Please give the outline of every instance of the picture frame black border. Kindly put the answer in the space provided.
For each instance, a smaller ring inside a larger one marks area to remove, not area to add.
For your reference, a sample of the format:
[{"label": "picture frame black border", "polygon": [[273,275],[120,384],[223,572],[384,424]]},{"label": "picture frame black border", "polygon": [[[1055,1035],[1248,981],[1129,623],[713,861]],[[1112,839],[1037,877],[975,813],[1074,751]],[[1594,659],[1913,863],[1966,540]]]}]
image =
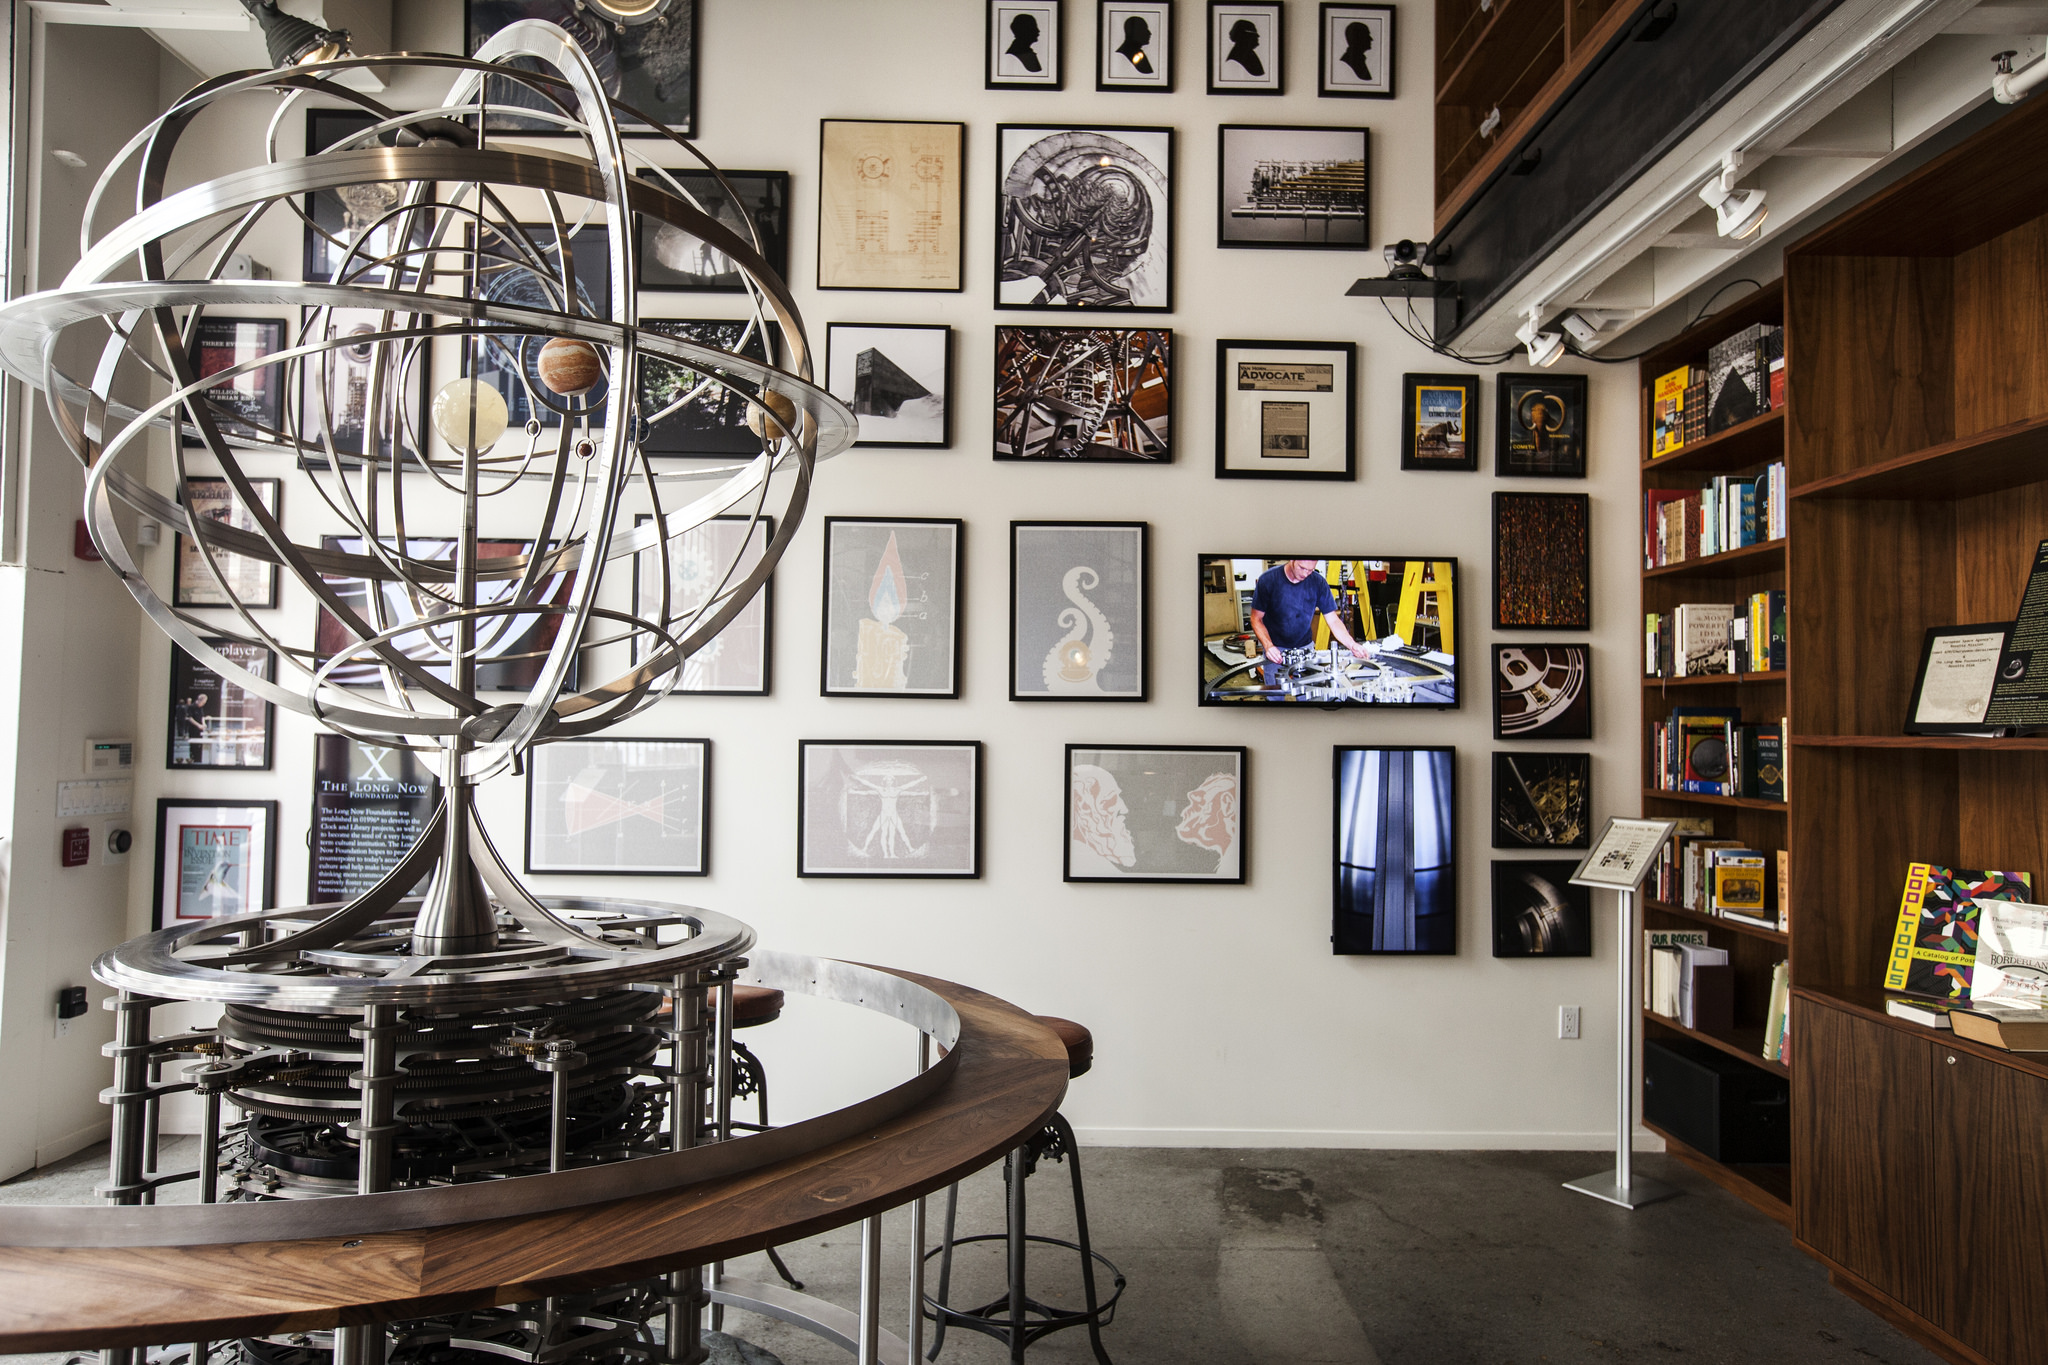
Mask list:
[{"label": "picture frame black border", "polygon": [[[691,76],[687,127],[665,125],[687,141],[701,136],[699,87],[704,70],[701,11],[707,0],[687,0],[689,16],[691,55]],[[648,124],[622,122],[617,129],[622,137],[662,138],[666,136],[662,129]],[[578,135],[567,131],[494,129],[489,131],[493,137],[572,137]],[[476,0],[462,0],[462,44],[465,56],[474,55],[469,44],[471,12]]]},{"label": "picture frame black border", "polygon": [[[323,892],[318,883],[324,842],[318,804],[324,773],[331,775],[324,780],[350,782],[348,757],[352,746],[367,746],[368,741],[322,729],[314,735],[312,754],[308,764],[310,779],[309,822],[304,838],[307,851],[306,871],[307,903],[324,903]],[[420,817],[422,828],[432,817],[432,810],[439,803],[443,789],[438,777],[420,765],[426,780],[426,790],[417,797],[406,795],[399,799],[409,805],[416,801],[423,811]],[[339,777],[333,776],[335,768],[322,768],[322,752],[330,743],[340,746]],[[332,835],[336,848],[347,848],[350,842],[348,830],[344,829]],[[423,874],[413,889],[413,894],[424,894],[432,878],[430,874]],[[415,753],[396,749],[400,763],[420,763]]]},{"label": "picture frame black border", "polygon": [[[2010,643],[2015,621],[1959,625],[1940,625],[1927,627],[1921,646],[1901,733],[1907,735],[1971,735],[2002,728],[1989,726],[1981,720],[1970,723],[1922,723],[1912,720],[1920,708],[1932,650],[1937,640],[1945,637],[1999,633],[2002,639],[2000,655],[2002,659]],[[1987,709],[1991,697],[1987,694]]]},{"label": "picture frame black border", "polygon": [[[1206,94],[1213,96],[1279,96],[1285,93],[1286,60],[1285,55],[1285,6],[1282,0],[1208,0],[1206,11]],[[1226,6],[1239,9],[1256,8],[1270,12],[1272,19],[1270,51],[1273,85],[1263,89],[1219,88],[1216,82],[1218,66],[1217,11]]]},{"label": "picture frame black border", "polygon": [[[430,448],[435,436],[430,417],[434,388],[433,345],[426,343],[420,349],[418,410],[412,433],[423,447]],[[303,470],[328,470],[325,445],[309,439],[309,431],[302,428],[294,433],[301,444],[295,459],[296,468]],[[302,360],[298,385],[288,392],[286,402],[295,402],[317,382],[320,359],[317,353]],[[294,345],[316,344],[310,334],[310,318],[319,309],[302,305]],[[341,461],[344,470],[355,470],[361,465],[344,451]],[[414,456],[422,455],[424,451],[415,449]]]},{"label": "picture frame black border", "polygon": [[[992,361],[1000,363],[1000,333],[1006,330],[1029,331],[1069,331],[1088,332],[1104,330],[1142,331],[1162,334],[1166,340],[1167,428],[1168,434],[1165,458],[1152,460],[1134,456],[1079,456],[1068,459],[1006,454],[997,426],[990,456],[994,461],[1034,465],[1071,465],[1094,464],[1123,466],[1166,467],[1175,463],[1179,447],[1174,438],[1175,410],[1180,368],[1179,346],[1172,327],[1075,325],[1064,323],[1018,323],[998,322],[996,326],[997,340]],[[999,411],[992,403],[991,418]]]},{"label": "picture frame black border", "polygon": [[[1216,342],[1215,479],[1242,479],[1356,482],[1357,473],[1358,429],[1357,345],[1350,342],[1286,341],[1227,338]],[[1343,471],[1292,470],[1230,467],[1226,431],[1232,394],[1238,392],[1225,383],[1230,352],[1233,348],[1342,352],[1346,385],[1345,422],[1345,457]]]},{"label": "picture frame black border", "polygon": [[[1196,670],[1197,706],[1250,712],[1307,711],[1373,714],[1415,712],[1444,712],[1462,709],[1468,687],[1468,675],[1461,666],[1454,679],[1457,699],[1450,703],[1337,702],[1284,707],[1254,703],[1211,700],[1199,666]],[[1454,660],[1463,657],[1458,642],[1463,614],[1454,608],[1465,592],[1459,578],[1459,557],[1452,555],[1384,555],[1386,560],[1445,562],[1451,565],[1454,605],[1451,654]],[[1280,557],[1265,554],[1220,552],[1197,552],[1194,580],[1196,633],[1195,638],[1199,660],[1203,637],[1200,627],[1202,602],[1201,566],[1204,561],[1219,559],[1275,559]],[[1296,555],[1295,558],[1344,559],[1348,556]],[[1354,747],[1447,747],[1366,745]]]},{"label": "picture frame black border", "polygon": [[[1590,849],[1594,823],[1592,755],[1586,752],[1558,750],[1496,750],[1491,753],[1491,780],[1489,814],[1490,848],[1504,852],[1540,852],[1554,849],[1583,850]],[[1509,760],[1574,759],[1583,769],[1583,788],[1586,793],[1587,817],[1582,827],[1584,832],[1580,840],[1572,843],[1538,844],[1502,841],[1512,837],[1504,834],[1499,815],[1504,766]]]},{"label": "picture frame black border", "polygon": [[[823,519],[822,556],[820,695],[824,697],[886,698],[904,700],[958,700],[962,694],[963,643],[966,624],[965,599],[965,520],[960,518],[827,516]],[[840,524],[883,525],[948,525],[954,528],[953,561],[954,606],[955,618],[952,634],[951,687],[947,692],[870,690],[831,687],[830,680],[830,655],[832,548],[833,529]]]},{"label": "picture frame black border", "polygon": [[[1529,643],[1493,641],[1489,649],[1493,726],[1493,737],[1496,741],[1510,743],[1530,741],[1573,740],[1590,740],[1594,738],[1594,693],[1592,647],[1591,641],[1550,641]],[[1502,652],[1509,649],[1573,649],[1585,655],[1586,668],[1585,675],[1586,725],[1584,734],[1560,733],[1545,729],[1537,733],[1523,736],[1509,736],[1502,733],[1501,693],[1499,685],[1501,677],[1500,660]]]},{"label": "picture frame black border", "polygon": [[[964,121],[935,119],[837,118],[820,118],[819,123],[818,163],[819,169],[817,202],[819,218],[814,235],[813,282],[820,292],[874,293],[964,293],[966,289],[968,244],[966,234],[968,170],[968,124]],[[958,137],[959,189],[958,201],[954,206],[957,229],[956,260],[958,264],[958,281],[951,285],[854,285],[825,283],[823,269],[824,226],[823,170],[827,126],[836,123],[867,124],[921,124],[956,128]]]},{"label": "picture frame black border", "polygon": [[[1098,93],[1137,93],[1172,94],[1177,86],[1178,70],[1175,0],[1096,0],[1096,19],[1095,88]],[[1113,4],[1143,4],[1157,7],[1164,19],[1164,37],[1158,46],[1166,59],[1165,83],[1160,85],[1116,82],[1106,75],[1107,57],[1111,51],[1105,26],[1108,7]]]},{"label": "picture frame black border", "polygon": [[[648,293],[698,295],[745,295],[745,285],[705,287],[650,283],[645,269],[649,254],[646,237],[647,222],[646,215],[635,212],[633,225],[635,252],[635,290]],[[787,281],[791,224],[789,219],[793,205],[790,191],[792,174],[788,171],[748,169],[729,170],[721,168],[720,172],[726,179],[755,178],[781,182],[784,218],[779,238],[780,259],[763,257],[778,276]],[[649,167],[635,171],[636,178],[667,189]],[[702,167],[676,166],[662,168],[673,174],[705,174]]]},{"label": "picture frame black border", "polygon": [[[995,130],[995,161],[994,200],[996,230],[993,234],[992,283],[993,307],[999,311],[1049,312],[1054,314],[1089,313],[1117,316],[1141,314],[1169,314],[1174,312],[1179,229],[1177,216],[1178,184],[1178,133],[1172,126],[1092,123],[1063,124],[1047,123],[998,123]],[[1129,305],[1117,307],[1071,304],[1004,303],[1000,296],[1002,255],[1003,149],[1006,133],[1022,129],[1047,133],[1081,132],[1165,134],[1167,141],[1167,195],[1166,299],[1162,305]]]},{"label": "picture frame black border", "polygon": [[[1506,478],[1586,479],[1589,450],[1589,391],[1588,376],[1576,373],[1548,374],[1500,372],[1495,375],[1495,476]],[[1509,468],[1509,423],[1513,405],[1510,400],[1510,391],[1517,383],[1539,383],[1549,388],[1565,391],[1578,419],[1578,461],[1575,469],[1560,471],[1535,471]]]},{"label": "picture frame black border", "polygon": [[[194,330],[186,352],[194,373],[198,377],[197,352],[201,343],[200,332],[214,326],[253,326],[269,329],[263,342],[262,357],[275,356],[285,349],[286,320],[282,318],[214,315],[209,313],[201,316]],[[272,366],[267,371],[273,381],[274,411],[264,414],[269,431],[284,431],[285,379],[283,368]],[[186,450],[206,449],[204,441],[189,432],[190,424],[182,409],[178,413],[181,445]]]},{"label": "picture frame black border", "polygon": [[[1150,572],[1150,522],[1143,521],[1015,520],[1010,522],[1009,555],[1009,633],[1008,664],[1009,700],[1019,702],[1143,703],[1150,700],[1151,665],[1150,632],[1152,617],[1152,576]],[[1066,696],[1050,693],[1018,693],[1017,686],[1019,611],[1017,559],[1019,531],[1025,528],[1100,529],[1137,529],[1139,533],[1139,602],[1140,620],[1137,643],[1139,651],[1139,692],[1135,695]]]},{"label": "picture frame black border", "polygon": [[[1490,862],[1490,924],[1493,958],[1507,960],[1582,960],[1593,956],[1593,909],[1590,887],[1571,884],[1570,876],[1579,863],[1573,859],[1497,859]],[[1566,893],[1585,907],[1587,931],[1585,951],[1546,953],[1503,951],[1503,913],[1504,869],[1518,870],[1533,867],[1561,868],[1563,873],[1554,880]]]},{"label": "picture frame black border", "polygon": [[[264,699],[264,741],[261,764],[252,765],[178,761],[176,757],[177,739],[174,729],[178,696],[177,679],[177,659],[182,653],[197,667],[212,669],[173,641],[171,645],[170,669],[166,679],[166,700],[167,710],[165,767],[167,771],[269,772],[274,770],[276,743],[276,704]],[[269,681],[276,682],[278,666],[276,652],[265,647],[263,651],[269,662]],[[202,641],[210,646],[243,643],[223,637],[202,636]],[[223,686],[230,685],[228,679],[216,673],[222,677]]]},{"label": "picture frame black border", "polygon": [[[1590,630],[1593,611],[1591,564],[1592,543],[1590,495],[1581,493],[1554,493],[1513,490],[1495,490],[1492,496],[1493,582],[1493,628],[1499,630]],[[1586,550],[1577,568],[1586,584],[1586,609],[1584,619],[1575,622],[1555,621],[1528,623],[1504,623],[1503,616],[1501,560],[1503,499],[1573,499],[1580,505],[1586,528]]]},{"label": "picture frame black border", "polygon": [[[662,435],[672,424],[666,421],[650,429],[641,443],[642,452],[651,459],[695,461],[699,460],[730,461],[751,459],[760,452],[759,436],[754,451],[697,451],[672,449],[661,443],[676,440],[672,430]],[[753,319],[667,316],[642,316],[639,324],[642,330],[673,336],[663,331],[664,326],[687,325],[726,325],[743,327]],[[787,346],[780,320],[769,319],[759,331],[762,348],[761,363],[780,368]],[[658,358],[642,353],[640,378],[644,381],[647,372],[644,367],[657,362]],[[681,363],[660,359],[659,363],[679,365]]]},{"label": "picture frame black border", "polygon": [[691,872],[662,869],[648,871],[629,868],[587,866],[571,868],[537,868],[533,865],[535,765],[529,760],[525,765],[525,798],[522,846],[522,871],[527,875],[681,877],[708,877],[711,872],[712,834],[712,776],[713,744],[709,738],[599,734],[582,737],[582,742],[697,745],[701,754],[699,793],[699,870]]},{"label": "picture frame black border", "polygon": [[[1338,125],[1224,123],[1217,126],[1217,172],[1216,193],[1217,245],[1219,249],[1236,249],[1329,252],[1356,252],[1372,250],[1369,240],[1372,202],[1371,181],[1371,130],[1368,126]],[[1254,241],[1231,240],[1227,233],[1228,216],[1224,198],[1225,168],[1230,134],[1239,131],[1327,133],[1357,133],[1360,141],[1360,158],[1364,165],[1366,181],[1366,200],[1361,217],[1361,241],[1357,243]]]},{"label": "picture frame black border", "polygon": [[[758,689],[683,689],[679,685],[671,695],[682,697],[741,696],[768,696],[772,694],[774,667],[774,592],[775,574],[773,570],[758,590],[763,609],[762,686]],[[640,589],[643,560],[654,552],[644,550],[633,555],[631,590],[636,612],[641,599]],[[775,517],[765,514],[758,519],[764,524],[764,534],[771,544],[775,531]],[[709,518],[706,522],[732,521],[743,522],[751,519],[743,515],[723,514]],[[634,522],[635,529],[653,519],[652,513],[637,513]]]},{"label": "picture frame black border", "polygon": [[[1459,816],[1457,747],[1452,744],[1334,744],[1331,773],[1332,842],[1330,852],[1332,879],[1331,925],[1332,956],[1388,959],[1456,957],[1459,949],[1459,922],[1462,910],[1459,861],[1463,853]],[[1343,865],[1341,859],[1344,811],[1340,799],[1343,755],[1349,752],[1443,752],[1450,755],[1450,807],[1451,855],[1442,867],[1450,882],[1450,946],[1430,951],[1397,951],[1338,948],[1338,917],[1343,911]]]},{"label": "picture frame black border", "polygon": [[1059,91],[1064,89],[1065,79],[1064,49],[1065,33],[1065,0],[1037,0],[1054,14],[1055,28],[1051,42],[1045,45],[1054,65],[1052,80],[1027,82],[997,79],[995,68],[997,46],[995,9],[1002,0],[985,0],[985,31],[984,50],[985,90]]},{"label": "picture frame black border", "polygon": [[[917,880],[981,880],[984,857],[985,797],[984,744],[979,740],[890,739],[798,739],[796,850],[796,870],[799,878],[818,879]],[[974,813],[972,836],[972,870],[964,872],[916,872],[806,871],[804,861],[807,797],[807,767],[810,748],[930,748],[971,750],[973,765]]]},{"label": "picture frame black border", "polygon": [[942,331],[945,335],[943,384],[945,388],[942,427],[942,440],[938,442],[888,441],[858,439],[853,443],[856,448],[891,449],[952,449],[954,435],[955,329],[949,324],[848,321],[829,321],[826,325],[826,338],[824,376],[828,388],[832,371],[832,348],[834,331],[841,328],[865,328],[910,331]]},{"label": "picture frame black border", "polygon": [[[234,610],[227,603],[202,603],[186,600],[182,589],[183,544],[188,537],[173,528],[170,533],[173,551],[172,603],[176,608],[203,610]],[[263,509],[276,520],[282,517],[282,478],[258,476],[247,481],[261,493],[265,485],[269,486],[270,504]],[[271,564],[268,568],[270,589],[266,601],[243,604],[251,609],[276,609],[280,604],[281,565]],[[224,475],[194,474],[188,477],[187,483],[203,480],[216,480],[233,490],[231,481]]]},{"label": "picture frame black border", "polygon": [[[1394,58],[1397,35],[1397,8],[1390,4],[1362,4],[1344,3],[1339,0],[1321,0],[1318,11],[1317,83],[1319,98],[1395,99],[1397,91],[1398,64]],[[1366,10],[1383,11],[1387,19],[1386,44],[1389,67],[1386,91],[1374,92],[1334,89],[1328,86],[1327,79],[1330,15],[1333,10],[1362,11]]]},{"label": "picture frame black border", "polygon": [[[1062,787],[1064,799],[1061,832],[1062,883],[1081,885],[1127,884],[1164,885],[1247,885],[1250,858],[1249,781],[1249,747],[1228,745],[1067,743],[1064,747]],[[1239,866],[1236,877],[1204,876],[1174,877],[1150,876],[1075,876],[1071,868],[1073,795],[1072,778],[1075,751],[1101,752],[1230,753],[1237,755],[1238,802],[1237,823]]]},{"label": "picture frame black border", "polygon": [[[1404,373],[1402,377],[1402,427],[1400,468],[1404,471],[1439,472],[1477,472],[1479,467],[1477,436],[1484,426],[1476,419],[1481,407],[1482,380],[1478,373]],[[1421,459],[1414,454],[1419,388],[1424,387],[1459,387],[1464,390],[1466,407],[1465,427],[1467,451],[1463,459],[1454,461]]]},{"label": "picture frame black border", "polygon": [[264,812],[263,909],[277,909],[277,855],[280,802],[276,800],[253,800],[159,797],[156,802],[155,839],[152,852],[155,864],[152,909],[152,930],[161,930],[171,923],[184,922],[166,918],[164,844],[168,828],[168,815],[171,809],[211,808],[260,810]]}]

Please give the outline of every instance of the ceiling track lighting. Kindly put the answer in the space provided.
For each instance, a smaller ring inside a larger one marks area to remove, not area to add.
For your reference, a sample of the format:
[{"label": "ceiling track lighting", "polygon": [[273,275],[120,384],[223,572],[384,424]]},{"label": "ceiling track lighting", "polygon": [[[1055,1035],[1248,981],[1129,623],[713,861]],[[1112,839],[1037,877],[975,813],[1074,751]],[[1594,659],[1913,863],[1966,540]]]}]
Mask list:
[{"label": "ceiling track lighting", "polygon": [[1699,192],[1700,199],[1715,211],[1718,235],[1725,238],[1744,239],[1755,234],[1762,226],[1767,215],[1766,192],[1760,188],[1736,190],[1735,181],[1743,163],[1742,152],[1734,151],[1724,155],[1721,165]]},{"label": "ceiling track lighting", "polygon": [[1539,368],[1550,368],[1564,355],[1567,341],[1563,332],[1545,328],[1541,320],[1541,305],[1534,305],[1529,308],[1526,322],[1517,332],[1518,339],[1528,352],[1530,363]]},{"label": "ceiling track lighting", "polygon": [[281,11],[276,0],[241,0],[242,5],[254,19],[264,35],[268,57],[274,69],[337,59],[350,53],[350,32],[345,29],[329,29]]}]

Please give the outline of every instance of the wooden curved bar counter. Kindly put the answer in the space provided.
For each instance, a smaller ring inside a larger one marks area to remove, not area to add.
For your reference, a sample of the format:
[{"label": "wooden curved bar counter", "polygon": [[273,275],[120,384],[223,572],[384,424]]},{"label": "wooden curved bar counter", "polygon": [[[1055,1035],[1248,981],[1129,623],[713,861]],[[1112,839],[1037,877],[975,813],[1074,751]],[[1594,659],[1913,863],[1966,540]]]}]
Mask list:
[{"label": "wooden curved bar counter", "polygon": [[541,1214],[363,1236],[195,1246],[0,1246],[0,1352],[128,1347],[359,1325],[529,1299],[717,1261],[840,1227],[913,1200],[992,1162],[1048,1120],[1064,1096],[1068,1074],[1067,1052],[1057,1036],[1034,1016],[973,988],[905,972],[893,973],[942,995],[961,1018],[956,1070],[930,1098],[863,1135],[725,1179]]}]

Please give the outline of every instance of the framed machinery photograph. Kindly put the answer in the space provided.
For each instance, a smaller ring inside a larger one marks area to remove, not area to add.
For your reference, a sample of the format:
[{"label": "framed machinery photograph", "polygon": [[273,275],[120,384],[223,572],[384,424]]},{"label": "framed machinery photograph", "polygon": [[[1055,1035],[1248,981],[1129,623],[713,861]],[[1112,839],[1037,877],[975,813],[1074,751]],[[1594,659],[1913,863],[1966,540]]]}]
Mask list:
[{"label": "framed machinery photograph", "polygon": [[957,519],[905,518],[894,520],[829,517],[824,519],[824,591],[821,695],[830,696],[875,696],[957,698],[960,694],[961,633],[959,620],[964,523]]},{"label": "framed machinery photograph", "polygon": [[942,324],[900,324],[828,322],[824,387],[851,407],[859,420],[858,446],[937,449],[951,446],[953,328]]},{"label": "framed machinery photograph", "polygon": [[[643,354],[638,376],[639,414],[648,425],[641,446],[649,456],[712,458],[759,455],[763,448],[762,436],[748,424],[749,413],[758,411],[740,391],[707,380],[706,375],[684,364]],[[704,345],[772,365],[781,363],[781,329],[775,322],[762,326],[751,320],[655,318],[641,320],[643,330]]]},{"label": "framed machinery photograph", "polygon": [[275,908],[278,801],[230,802],[160,797],[156,809],[156,861],[152,928],[157,929]]},{"label": "framed machinery photograph", "polygon": [[530,874],[707,876],[708,872],[710,740],[631,737],[565,740],[533,749],[527,772],[524,870]]},{"label": "framed machinery photograph", "polygon": [[1063,88],[1062,51],[1063,0],[986,0],[985,88],[992,90],[1058,90]]},{"label": "framed machinery photograph", "polygon": [[1591,755],[1583,753],[1496,752],[1493,756],[1493,807],[1492,846],[1497,849],[1589,848],[1592,825],[1592,780]]},{"label": "framed machinery photograph", "polygon": [[1332,952],[1339,955],[1453,955],[1457,949],[1457,827],[1455,793],[1455,750],[1448,746],[1339,746],[1334,749],[1335,865]]},{"label": "framed machinery photograph", "polygon": [[[675,166],[659,172],[645,168],[636,174],[665,190],[673,183],[696,200],[706,213],[745,242],[758,235],[761,257],[780,278],[788,279],[790,175],[785,171],[741,170],[723,171],[724,185],[710,171]],[[744,275],[726,254],[673,224],[635,215],[638,286],[642,291],[745,293]]]},{"label": "framed machinery photograph", "polygon": [[1494,532],[1494,626],[1498,629],[1591,629],[1590,594],[1590,499],[1587,495],[1495,492],[1493,496]]},{"label": "framed machinery photograph", "polygon": [[1145,701],[1148,694],[1148,523],[1139,522],[1033,522],[1011,522],[1010,700],[1085,701]]},{"label": "framed machinery photograph", "polygon": [[1528,644],[1494,642],[1492,648],[1494,739],[1592,739],[1592,646],[1584,643]]},{"label": "framed machinery photograph", "polygon": [[1395,7],[1326,2],[1319,6],[1318,64],[1319,68],[1319,97],[1394,99],[1395,93]]},{"label": "framed machinery photograph", "polygon": [[1064,881],[1070,882],[1243,884],[1246,879],[1244,849],[1246,748],[1223,746],[1110,747],[1068,744],[1066,750]]},{"label": "framed machinery photograph", "polygon": [[1284,93],[1284,3],[1280,0],[1249,4],[1243,0],[1208,0],[1207,47],[1208,95],[1279,95]]},{"label": "framed machinery photograph", "polygon": [[821,289],[958,292],[963,289],[965,124],[957,122],[824,119],[820,124],[817,286]]},{"label": "framed machinery photograph", "polygon": [[981,744],[977,741],[804,741],[799,741],[797,867],[799,877],[951,878],[976,880],[980,875],[981,807]]},{"label": "framed machinery photograph", "polygon": [[1356,346],[1348,342],[1272,342],[1225,339],[1217,342],[1216,478],[1353,480],[1356,472]]},{"label": "framed machinery photograph", "polygon": [[1225,124],[1218,129],[1217,234],[1219,248],[1356,251],[1368,248],[1370,197],[1369,129],[1361,127]]},{"label": "framed machinery photograph", "polygon": [[1441,470],[1471,472],[1478,470],[1477,437],[1480,407],[1480,379],[1476,374],[1404,374],[1402,382],[1402,470]]},{"label": "framed machinery photograph", "polygon": [[1581,958],[1592,956],[1592,913],[1590,888],[1571,883],[1577,861],[1568,860],[1496,861],[1491,864],[1491,918],[1494,958],[1550,957]]},{"label": "framed machinery photograph", "polygon": [[1172,417],[1174,338],[1171,329],[1148,329],[1003,326],[997,328],[994,395],[995,437],[993,459],[1008,460],[1166,464],[1173,460]]},{"label": "framed machinery photograph", "polygon": [[[1003,309],[1171,312],[1172,289],[1174,130],[1168,127],[1003,125],[997,127],[996,308]],[[1118,203],[1118,212],[1097,217],[1090,204]]]},{"label": "framed machinery photograph", "polygon": [[1171,93],[1175,85],[1174,0],[1097,0],[1096,90]]}]

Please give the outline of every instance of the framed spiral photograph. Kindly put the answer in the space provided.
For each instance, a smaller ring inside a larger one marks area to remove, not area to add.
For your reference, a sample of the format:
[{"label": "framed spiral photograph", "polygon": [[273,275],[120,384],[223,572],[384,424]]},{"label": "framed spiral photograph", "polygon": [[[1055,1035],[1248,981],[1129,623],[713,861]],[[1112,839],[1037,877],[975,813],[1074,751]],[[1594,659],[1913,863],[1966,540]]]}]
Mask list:
[{"label": "framed spiral photograph", "polygon": [[996,308],[1005,309],[1172,312],[1174,130],[1168,127],[1003,125],[997,127]]}]

